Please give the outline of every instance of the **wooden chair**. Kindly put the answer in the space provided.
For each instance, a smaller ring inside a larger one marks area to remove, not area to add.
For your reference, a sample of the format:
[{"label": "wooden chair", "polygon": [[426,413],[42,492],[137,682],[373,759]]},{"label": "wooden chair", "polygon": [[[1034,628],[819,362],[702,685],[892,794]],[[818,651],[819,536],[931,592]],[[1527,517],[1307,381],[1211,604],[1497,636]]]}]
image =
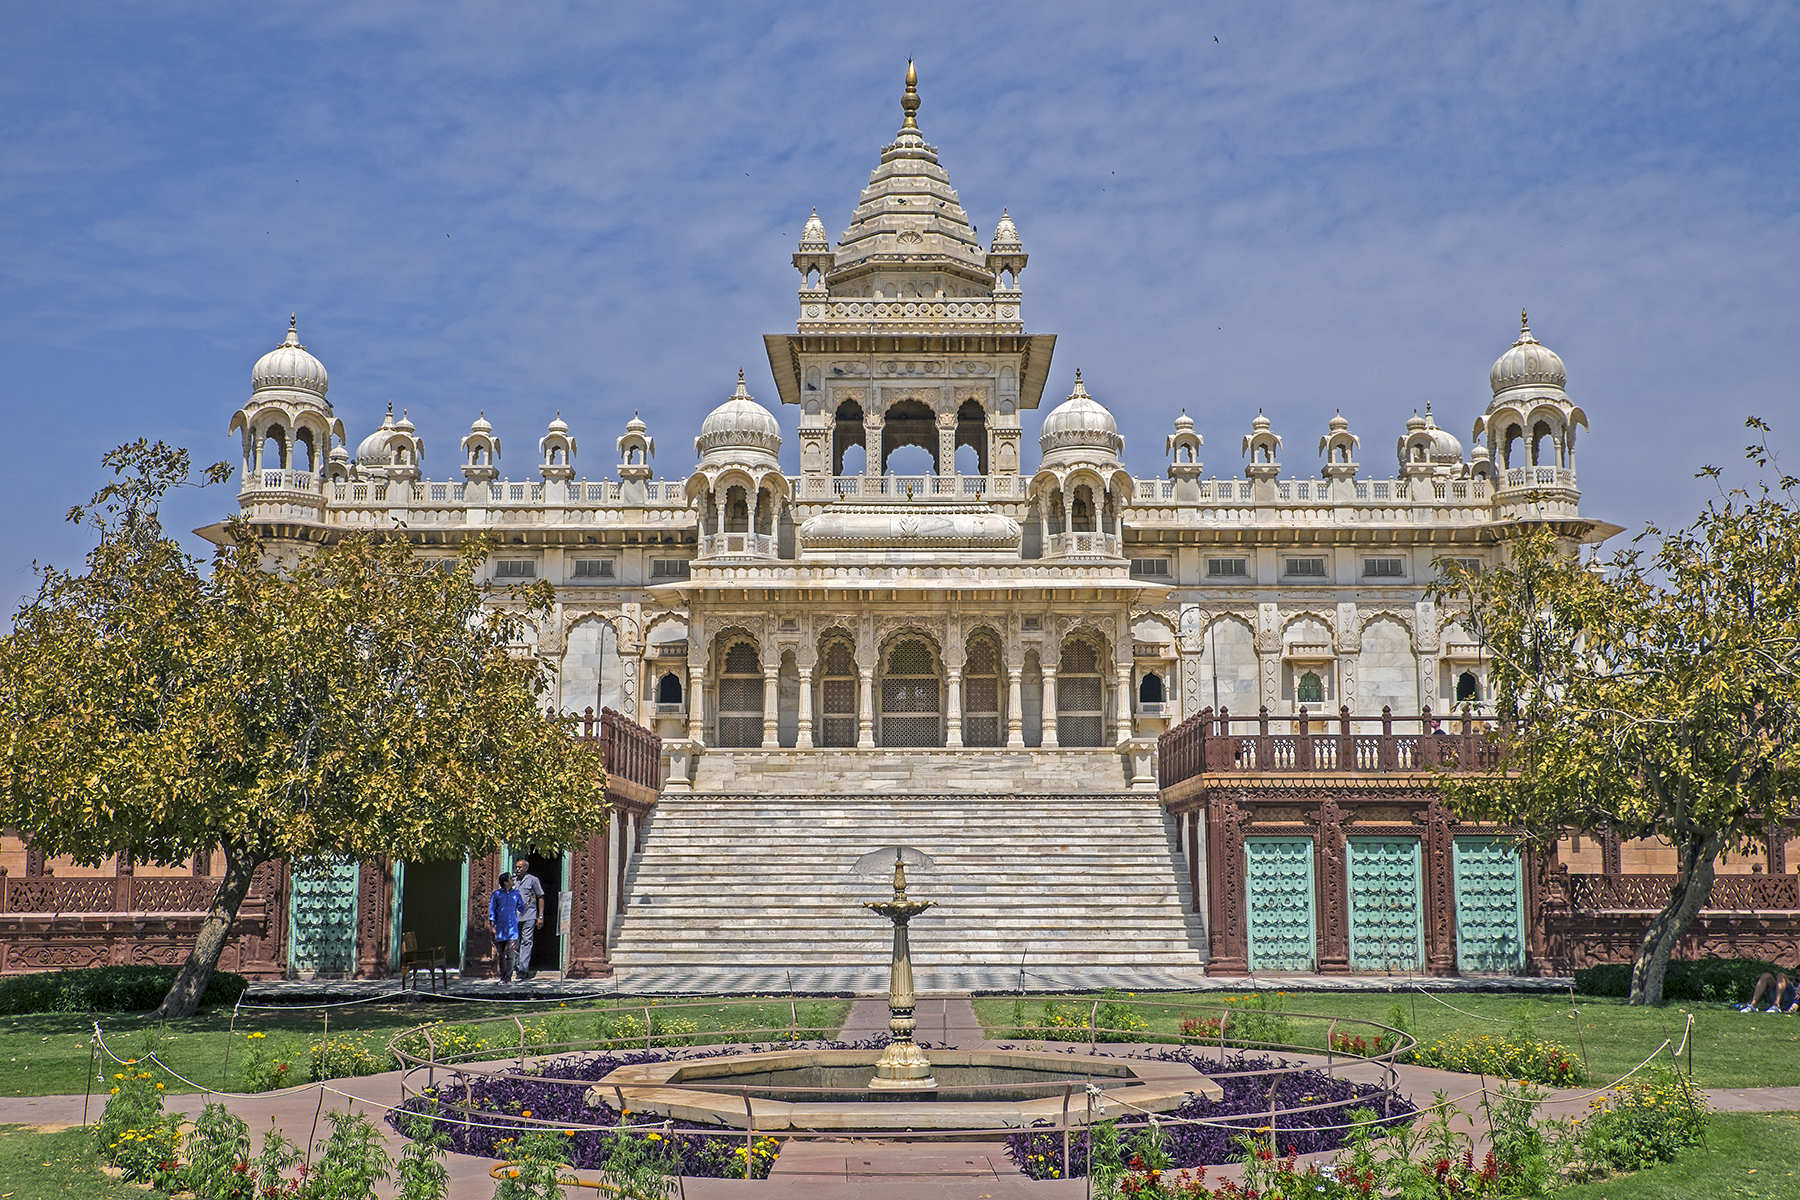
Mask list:
[{"label": "wooden chair", "polygon": [[447,987],[447,959],[443,947],[419,948],[416,933],[403,933],[402,942],[401,967],[403,987],[411,987],[413,973],[423,970],[436,982],[440,991]]}]

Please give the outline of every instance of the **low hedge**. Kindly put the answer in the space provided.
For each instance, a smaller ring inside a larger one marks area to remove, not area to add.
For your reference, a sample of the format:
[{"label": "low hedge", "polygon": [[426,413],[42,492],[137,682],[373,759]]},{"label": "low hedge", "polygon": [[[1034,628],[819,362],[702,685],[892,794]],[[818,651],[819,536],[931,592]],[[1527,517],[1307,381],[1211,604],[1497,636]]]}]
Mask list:
[{"label": "low hedge", "polygon": [[[47,1012],[142,1011],[157,1008],[166,994],[178,970],[169,966],[111,966],[87,969],[64,970],[0,977],[0,1016]],[[244,976],[216,970],[202,998],[201,1007],[234,1004],[248,985]]]},{"label": "low hedge", "polygon": [[[1698,960],[1669,962],[1665,976],[1663,993],[1665,1000],[1747,1003],[1758,977],[1767,972],[1794,974],[1794,966],[1747,958],[1706,958]],[[1577,993],[1599,997],[1625,997],[1629,995],[1632,966],[1628,963],[1600,965],[1577,970],[1574,975]]]}]

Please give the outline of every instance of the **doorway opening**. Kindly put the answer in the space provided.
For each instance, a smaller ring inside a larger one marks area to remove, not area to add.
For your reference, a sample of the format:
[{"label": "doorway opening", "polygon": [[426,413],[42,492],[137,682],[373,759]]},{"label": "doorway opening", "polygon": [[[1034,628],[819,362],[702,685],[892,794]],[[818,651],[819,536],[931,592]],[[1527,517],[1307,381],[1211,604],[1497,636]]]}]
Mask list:
[{"label": "doorway opening", "polygon": [[520,857],[526,858],[530,865],[530,872],[538,878],[545,892],[544,926],[535,934],[531,969],[536,973],[561,970],[564,962],[563,939],[564,930],[559,921],[560,894],[564,886],[564,855],[560,852],[542,853],[514,851],[510,860],[515,862]]},{"label": "doorway opening", "polygon": [[448,965],[461,970],[464,936],[463,917],[467,910],[464,863],[459,859],[435,862],[407,862],[403,864],[400,926],[403,937],[410,937],[419,951],[441,950]]}]

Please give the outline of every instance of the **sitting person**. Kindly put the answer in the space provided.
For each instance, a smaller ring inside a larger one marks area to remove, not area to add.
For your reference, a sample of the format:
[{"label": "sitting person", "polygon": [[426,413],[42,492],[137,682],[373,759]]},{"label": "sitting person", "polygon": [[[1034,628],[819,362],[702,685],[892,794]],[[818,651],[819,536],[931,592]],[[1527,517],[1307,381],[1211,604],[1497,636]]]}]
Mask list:
[{"label": "sitting person", "polygon": [[1765,972],[1756,981],[1749,1003],[1740,1007],[1741,1012],[1755,1012],[1766,994],[1771,996],[1771,1005],[1766,1011],[1770,1013],[1800,1013],[1800,995],[1794,981],[1788,974]]}]

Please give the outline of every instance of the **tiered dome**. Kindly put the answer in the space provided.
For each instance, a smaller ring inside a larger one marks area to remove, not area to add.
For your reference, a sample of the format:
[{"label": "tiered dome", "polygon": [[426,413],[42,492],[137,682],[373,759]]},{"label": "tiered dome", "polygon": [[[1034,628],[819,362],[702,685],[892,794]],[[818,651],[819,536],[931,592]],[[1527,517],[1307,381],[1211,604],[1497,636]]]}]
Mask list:
[{"label": "tiered dome", "polygon": [[1010,217],[1008,209],[1003,208],[1003,212],[995,227],[989,253],[1002,254],[1022,250],[1022,244],[1015,224]]},{"label": "tiered dome", "polygon": [[1530,331],[1526,312],[1521,310],[1521,330],[1517,340],[1495,362],[1490,371],[1491,390],[1496,397],[1506,390],[1522,387],[1547,387],[1561,389],[1566,386],[1566,367],[1560,356],[1537,341]]},{"label": "tiered dome", "polygon": [[1445,429],[1437,426],[1429,402],[1424,413],[1424,430],[1430,436],[1431,442],[1430,460],[1437,464],[1459,464],[1463,457],[1463,447],[1459,439]]},{"label": "tiered dome", "polygon": [[731,451],[750,451],[774,456],[778,454],[781,440],[779,424],[774,415],[748,394],[743,372],[740,368],[736,390],[726,401],[708,414],[695,441],[696,450],[705,458],[732,457]]},{"label": "tiered dome", "polygon": [[1123,447],[1115,419],[1109,411],[1090,396],[1078,368],[1071,395],[1044,418],[1039,440],[1042,451],[1046,454],[1059,450],[1086,448],[1102,450],[1115,458]]},{"label": "tiered dome", "polygon": [[360,467],[386,466],[392,459],[391,437],[398,431],[390,402],[382,423],[359,444],[356,454],[356,462]]},{"label": "tiered dome", "polygon": [[253,391],[275,388],[292,389],[311,393],[322,399],[326,396],[329,384],[327,371],[321,362],[302,345],[297,334],[297,315],[290,315],[290,329],[282,343],[258,359],[252,370]]}]

